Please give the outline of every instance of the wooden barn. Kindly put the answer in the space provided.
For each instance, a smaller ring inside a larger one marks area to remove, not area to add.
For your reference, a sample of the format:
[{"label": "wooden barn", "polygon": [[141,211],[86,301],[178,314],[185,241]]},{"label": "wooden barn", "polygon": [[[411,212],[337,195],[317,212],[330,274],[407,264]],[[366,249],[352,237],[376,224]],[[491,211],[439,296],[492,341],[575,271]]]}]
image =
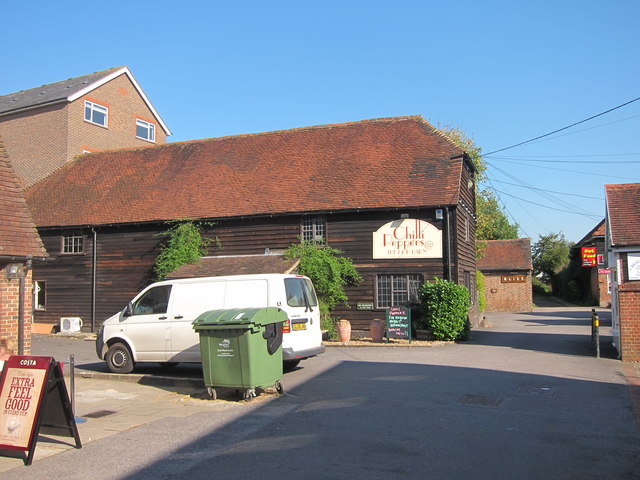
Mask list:
[{"label": "wooden barn", "polygon": [[35,222],[51,258],[34,269],[36,322],[58,325],[61,317],[81,317],[86,329],[97,329],[103,320],[123,307],[141,288],[152,281],[152,269],[169,220],[196,219],[213,222],[205,233],[220,240],[197,271],[197,275],[251,273],[253,269],[290,269],[290,262],[260,257],[281,252],[301,239],[325,242],[351,258],[365,280],[360,286],[348,288],[349,306],[340,306],[334,315],[350,319],[355,329],[367,329],[371,319],[383,316],[388,307],[416,301],[419,286],[436,276],[467,285],[475,299],[475,170],[467,154],[420,116],[407,116],[167,144],[155,147],[110,151],[86,155],[29,189],[26,196]]}]

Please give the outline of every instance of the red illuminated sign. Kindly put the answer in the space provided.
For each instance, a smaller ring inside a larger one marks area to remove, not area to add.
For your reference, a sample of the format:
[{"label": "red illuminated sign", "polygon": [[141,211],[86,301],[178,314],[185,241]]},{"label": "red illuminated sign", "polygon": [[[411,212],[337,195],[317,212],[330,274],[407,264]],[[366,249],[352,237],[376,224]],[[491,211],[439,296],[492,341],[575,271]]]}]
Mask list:
[{"label": "red illuminated sign", "polygon": [[585,267],[597,266],[597,254],[596,247],[582,247],[581,251],[582,255],[582,266]]}]

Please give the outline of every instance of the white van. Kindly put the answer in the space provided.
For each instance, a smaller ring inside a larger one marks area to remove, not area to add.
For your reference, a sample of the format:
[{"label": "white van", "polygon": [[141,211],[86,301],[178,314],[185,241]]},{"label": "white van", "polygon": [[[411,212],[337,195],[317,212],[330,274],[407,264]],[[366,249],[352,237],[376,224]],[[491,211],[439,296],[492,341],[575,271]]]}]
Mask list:
[{"label": "white van", "polygon": [[283,357],[285,370],[293,368],[303,359],[317,355],[325,351],[322,339],[318,301],[311,280],[301,275],[285,274],[264,274],[182,279],[157,282],[144,289],[119,313],[104,321],[96,340],[96,351],[99,358],[105,360],[110,371],[116,373],[129,373],[134,370],[135,362],[157,362],[169,366],[182,362],[201,362],[199,335],[193,328],[192,323],[200,314],[212,310],[236,308],[277,307],[287,313],[288,319],[283,328]]}]

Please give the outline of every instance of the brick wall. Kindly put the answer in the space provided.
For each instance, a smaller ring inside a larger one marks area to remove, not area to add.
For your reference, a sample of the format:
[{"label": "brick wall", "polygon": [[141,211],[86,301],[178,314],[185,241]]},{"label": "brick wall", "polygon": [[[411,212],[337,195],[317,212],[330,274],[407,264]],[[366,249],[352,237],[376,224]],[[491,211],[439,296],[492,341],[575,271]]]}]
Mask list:
[{"label": "brick wall", "polygon": [[[67,155],[69,160],[83,153],[83,150],[96,151],[119,148],[140,147],[146,147],[166,143],[166,135],[127,76],[121,75],[110,82],[92,91],[69,105],[69,138]],[[108,107],[108,127],[104,127],[84,121],[84,103],[85,99]],[[136,138],[136,117],[155,125],[156,143]]]},{"label": "brick wall", "polygon": [[532,278],[530,272],[523,272],[518,275],[526,276],[525,282],[521,283],[503,283],[501,279],[503,275],[508,276],[514,276],[509,272],[483,272],[485,276],[487,306],[485,311],[490,312],[527,312],[532,311]]},{"label": "brick wall", "polygon": [[[0,266],[0,338],[6,338],[14,345],[14,354],[18,354],[18,343],[19,337],[18,333],[19,319],[20,280],[16,278],[11,280],[7,279],[6,272],[9,265],[2,263]],[[24,315],[23,354],[28,355],[31,353],[31,335],[32,313],[32,277],[30,269],[25,277],[24,298]]]},{"label": "brick wall", "polygon": [[640,282],[633,282],[620,285],[618,290],[619,308],[620,332],[621,355],[622,361],[640,361]]},{"label": "brick wall", "polygon": [[67,153],[67,111],[64,104],[60,104],[22,112],[12,115],[0,117],[0,136],[4,139],[4,144],[17,176],[25,186],[30,186],[38,180],[45,177],[65,164]]},{"label": "brick wall", "polygon": [[[0,133],[17,175],[26,188],[49,175],[85,151],[96,151],[123,148],[143,147],[166,143],[166,134],[152,114],[134,86],[126,75],[121,75],[70,104],[66,102],[54,105],[0,117]],[[108,127],[104,127],[84,121],[84,102],[85,98],[108,107]],[[154,124],[156,141],[151,142],[136,138],[136,117]]]}]

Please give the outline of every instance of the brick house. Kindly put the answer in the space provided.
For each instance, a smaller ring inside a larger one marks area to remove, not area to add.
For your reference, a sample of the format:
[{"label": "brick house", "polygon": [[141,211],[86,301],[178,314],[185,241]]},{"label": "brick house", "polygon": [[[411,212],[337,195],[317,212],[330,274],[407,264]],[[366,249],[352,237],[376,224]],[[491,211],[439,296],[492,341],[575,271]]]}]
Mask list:
[{"label": "brick house", "polygon": [[605,238],[606,229],[605,224],[604,218],[588,233],[578,242],[574,245],[572,255],[581,259],[584,248],[594,252],[594,257],[595,264],[591,265],[583,265],[581,269],[581,274],[577,279],[581,291],[585,292],[588,299],[591,303],[603,307],[611,307],[611,293],[609,273],[606,263]]},{"label": "brick house", "polygon": [[532,295],[532,261],[530,239],[526,238],[507,240],[492,240],[486,241],[487,244],[484,257],[478,261],[478,268],[485,276],[486,312],[527,312],[532,311],[533,300]]},{"label": "brick house", "polygon": [[6,95],[0,97],[0,131],[18,177],[25,187],[29,187],[83,153],[118,148],[139,147],[165,143],[171,133],[127,67],[111,69]]},{"label": "brick house", "polygon": [[[416,301],[418,286],[436,276],[467,285],[475,294],[475,168],[467,155],[454,142],[417,115],[175,143],[155,147],[89,154],[30,188],[26,195],[41,236],[52,257],[46,264],[37,266],[34,276],[44,297],[36,304],[35,321],[55,325],[62,316],[82,317],[86,328],[98,328],[101,321],[122,308],[149,281],[167,221],[189,218],[215,222],[206,229],[206,235],[220,239],[223,248],[212,246],[203,265],[211,275],[250,273],[247,262],[256,268],[263,264],[256,256],[282,251],[301,239],[323,241],[351,258],[365,280],[360,286],[348,288],[349,306],[339,306],[334,315],[350,319],[354,329],[368,329],[371,319],[384,316],[387,306]],[[273,259],[275,271],[291,268],[284,261]],[[244,256],[244,263],[230,258]]]},{"label": "brick house", "polygon": [[640,361],[640,183],[631,184],[605,185],[606,199],[606,232],[605,241],[607,257],[607,264],[611,272],[612,322],[612,331],[613,343],[623,361]]},{"label": "brick house", "polygon": [[0,310],[0,338],[8,339],[14,346],[14,354],[29,354],[31,349],[32,305],[31,301],[32,269],[33,262],[37,262],[48,256],[33,223],[22,192],[22,188],[16,176],[1,137],[0,139]]}]

